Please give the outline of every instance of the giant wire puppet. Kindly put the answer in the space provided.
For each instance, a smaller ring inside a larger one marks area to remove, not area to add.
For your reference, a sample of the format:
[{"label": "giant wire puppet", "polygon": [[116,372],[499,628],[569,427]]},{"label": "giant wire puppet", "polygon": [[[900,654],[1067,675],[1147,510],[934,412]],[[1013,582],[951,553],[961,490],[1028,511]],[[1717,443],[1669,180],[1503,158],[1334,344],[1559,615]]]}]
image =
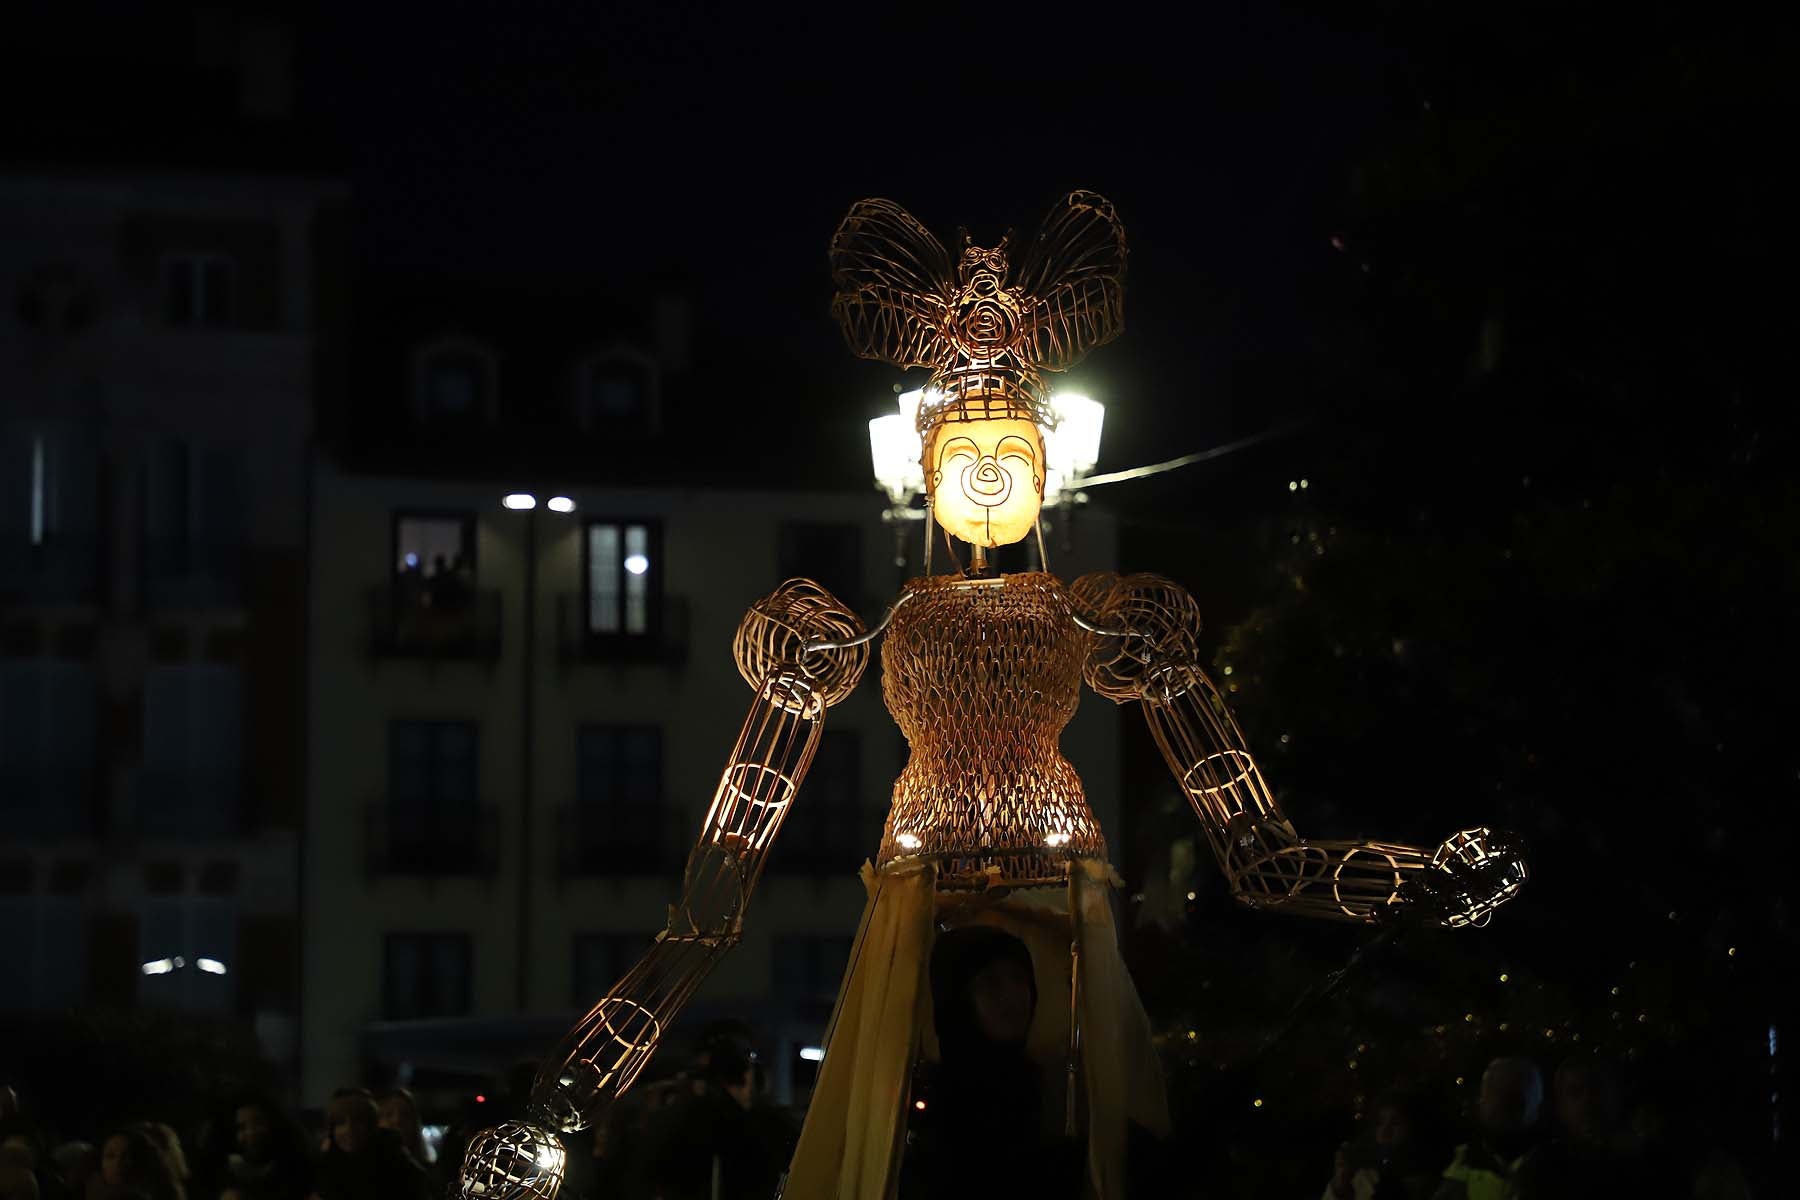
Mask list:
[{"label": "giant wire puppet", "polygon": [[[1127,248],[1122,226],[1107,200],[1078,190],[1055,205],[1035,238],[1021,246],[964,244],[956,258],[898,204],[871,199],[854,204],[831,241],[835,317],[857,355],[931,373],[917,417],[927,494],[925,574],[908,582],[874,629],[814,581],[792,579],[750,607],[733,648],[753,698],[685,870],[683,894],[652,948],[574,1027],[539,1072],[527,1118],[477,1135],[460,1173],[463,1197],[554,1198],[564,1169],[556,1134],[588,1128],[630,1087],[710,968],[735,944],[769,851],[797,800],[829,711],[858,685],[882,633],[882,697],[909,744],[875,859],[862,869],[869,897],[827,1037],[827,1051],[783,1194],[793,1200],[886,1200],[899,1167],[914,1061],[933,1044],[927,965],[935,932],[965,924],[996,924],[1029,946],[1040,999],[1029,1044],[1038,1056],[1066,1065],[1065,1132],[1086,1135],[1089,1195],[1121,1197],[1126,1122],[1166,1131],[1167,1113],[1148,1022],[1117,951],[1106,843],[1058,739],[1077,706],[1082,681],[1114,703],[1136,703],[1202,827],[1234,896],[1251,908],[1371,924],[1402,912],[1449,927],[1480,925],[1523,884],[1527,867],[1507,838],[1479,828],[1454,832],[1435,847],[1301,837],[1274,797],[1199,656],[1200,612],[1185,590],[1159,575],[1092,573],[1067,584],[1046,571],[1000,575],[987,566],[986,551],[1036,533],[1046,474],[1045,434],[1055,423],[1042,375],[1063,370],[1120,333]],[[968,545],[969,566],[931,573],[932,524]]]}]

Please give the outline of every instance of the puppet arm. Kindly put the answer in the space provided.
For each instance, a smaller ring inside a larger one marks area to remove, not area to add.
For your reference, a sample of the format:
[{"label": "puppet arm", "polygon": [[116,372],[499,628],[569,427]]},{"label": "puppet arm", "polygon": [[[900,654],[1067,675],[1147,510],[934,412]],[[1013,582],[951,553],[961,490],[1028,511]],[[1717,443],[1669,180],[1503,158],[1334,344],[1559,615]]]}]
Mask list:
[{"label": "puppet arm", "polygon": [[526,1119],[477,1134],[466,1152],[459,1181],[462,1197],[553,1200],[562,1183],[562,1155],[553,1133],[589,1128],[632,1083],[654,1054],[669,1026],[719,959],[739,941],[745,909],[772,845],[813,759],[827,710],[850,694],[866,669],[869,650],[859,618],[822,588],[807,580],[791,580],[753,606],[741,624],[733,647],[740,670],[756,695],[716,787],[701,832],[686,864],[682,897],[670,909],[668,924],[642,958],[589,1010],[539,1068]]},{"label": "puppet arm", "polygon": [[1371,923],[1405,909],[1449,927],[1485,925],[1494,910],[1516,894],[1529,874],[1521,849],[1511,836],[1481,828],[1458,831],[1430,850],[1387,841],[1305,839],[1299,835],[1270,790],[1244,736],[1215,685],[1198,664],[1199,611],[1189,594],[1160,576],[1098,573],[1078,579],[1073,588],[1097,641],[1084,672],[1091,687],[1118,703],[1138,701],[1162,755],[1196,814],[1235,898],[1247,906],[1321,918]]}]

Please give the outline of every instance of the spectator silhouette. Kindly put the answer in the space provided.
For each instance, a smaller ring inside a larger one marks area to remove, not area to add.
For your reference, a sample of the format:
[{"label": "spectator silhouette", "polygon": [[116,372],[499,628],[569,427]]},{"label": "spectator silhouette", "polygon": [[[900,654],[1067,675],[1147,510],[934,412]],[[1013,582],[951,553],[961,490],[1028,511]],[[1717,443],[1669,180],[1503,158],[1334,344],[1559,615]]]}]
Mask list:
[{"label": "spectator silhouette", "polygon": [[1019,939],[992,927],[977,925],[949,931],[938,937],[930,960],[930,983],[940,1058],[935,1070],[922,1069],[909,1127],[900,1180],[901,1197],[939,1197],[963,1193],[976,1183],[975,1163],[982,1175],[1005,1180],[1016,1194],[1053,1198],[1082,1196],[1087,1174],[1084,1147],[1067,1138],[1046,1135],[1042,1128],[1044,1096],[1038,1067],[1024,1052],[1038,997],[1030,953]]},{"label": "spectator silhouette", "polygon": [[1543,1079],[1538,1067],[1528,1059],[1514,1057],[1493,1059],[1482,1076],[1479,1100],[1477,1136],[1468,1143],[1458,1146],[1434,1196],[1436,1200],[1495,1200],[1524,1194],[1535,1167],[1537,1126],[1543,1099]]},{"label": "spectator silhouette", "polygon": [[65,1197],[72,1198],[85,1196],[88,1183],[100,1170],[100,1153],[92,1144],[80,1141],[71,1141],[60,1146],[52,1153],[49,1167],[40,1174],[40,1186],[46,1197]]},{"label": "spectator silhouette", "polygon": [[771,1135],[770,1127],[751,1112],[755,1105],[755,1056],[747,1039],[739,1033],[715,1029],[705,1041],[699,1058],[700,1076],[675,1093],[674,1101],[652,1116],[650,1172],[661,1200],[749,1200],[773,1195],[792,1146]]},{"label": "spectator silhouette", "polygon": [[177,1197],[185,1198],[191,1175],[185,1154],[179,1136],[173,1128],[165,1123],[147,1121],[137,1123],[134,1127],[148,1138],[163,1161],[168,1176],[174,1184]]},{"label": "spectator silhouette", "polygon": [[1367,1143],[1347,1142],[1338,1149],[1333,1176],[1324,1193],[1324,1200],[1425,1200],[1433,1195],[1440,1183],[1441,1148],[1432,1133],[1431,1106],[1420,1096],[1400,1089],[1381,1096],[1374,1108],[1374,1118]]},{"label": "spectator silhouette", "polygon": [[335,1093],[327,1108],[329,1144],[317,1165],[315,1193],[321,1200],[426,1200],[429,1190],[424,1168],[412,1159],[395,1133],[380,1127],[378,1109],[372,1094],[365,1089],[345,1089]]},{"label": "spectator silhouette", "polygon": [[180,1200],[181,1193],[162,1153],[148,1135],[138,1126],[119,1130],[106,1139],[102,1147],[100,1173],[88,1183],[87,1200]]},{"label": "spectator silhouette", "polygon": [[233,1115],[234,1147],[225,1162],[223,1200],[304,1200],[313,1184],[313,1167],[302,1130],[277,1106],[265,1097],[246,1097],[235,1108]]}]

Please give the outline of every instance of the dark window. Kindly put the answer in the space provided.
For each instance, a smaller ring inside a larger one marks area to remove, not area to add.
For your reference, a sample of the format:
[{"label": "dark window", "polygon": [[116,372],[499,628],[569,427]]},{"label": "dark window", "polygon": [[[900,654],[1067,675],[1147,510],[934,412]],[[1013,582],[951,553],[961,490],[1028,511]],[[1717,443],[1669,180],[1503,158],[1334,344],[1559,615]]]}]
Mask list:
[{"label": "dark window", "polygon": [[476,869],[491,849],[483,840],[492,837],[478,800],[478,726],[470,721],[391,720],[389,727],[389,789],[373,847],[384,870],[400,873],[456,873]]},{"label": "dark window", "polygon": [[783,824],[772,865],[780,868],[822,873],[849,873],[876,850],[871,809],[863,803],[861,783],[861,737],[856,730],[825,730],[794,811]]},{"label": "dark window", "polygon": [[576,835],[582,861],[640,862],[645,869],[660,870],[666,849],[663,791],[663,741],[661,728],[647,725],[585,724],[578,730]]},{"label": "dark window", "polygon": [[66,837],[89,830],[94,796],[99,715],[98,679],[90,664],[31,658],[0,660],[0,814],[1,842],[17,837]]},{"label": "dark window", "polygon": [[218,254],[178,254],[165,257],[163,272],[165,315],[170,324],[185,327],[221,327],[230,324],[235,270],[230,259]]},{"label": "dark window", "polygon": [[195,606],[234,602],[241,594],[247,507],[244,456],[227,445],[196,445],[178,439],[162,442],[144,474],[141,510],[142,564],[152,606]]},{"label": "dark window", "polygon": [[164,836],[222,836],[238,829],[244,791],[244,673],[240,666],[186,662],[150,666],[145,673],[143,699],[143,759],[137,781],[137,816],[140,832]]},{"label": "dark window", "polygon": [[788,999],[828,1000],[835,996],[848,964],[854,938],[846,936],[777,936],[773,949],[773,977],[777,994]]},{"label": "dark window", "polygon": [[591,521],[586,528],[586,629],[592,635],[639,637],[652,636],[659,632],[662,589],[661,529],[659,523],[642,520]]},{"label": "dark window", "polygon": [[60,897],[0,897],[0,945],[6,946],[8,983],[0,992],[0,1011],[63,1008],[81,1003],[86,969],[85,940],[82,935],[82,906],[79,900]]},{"label": "dark window", "polygon": [[651,938],[645,934],[608,932],[579,934],[573,939],[573,1003],[580,1008],[590,1006],[620,981],[651,944]]},{"label": "dark window", "polygon": [[470,936],[461,933],[387,934],[385,946],[383,1015],[389,1021],[466,1015],[472,1008],[472,950]]},{"label": "dark window", "polygon": [[815,580],[852,608],[860,606],[863,589],[861,527],[855,524],[784,521],[780,525],[778,570],[781,578],[805,577]]},{"label": "dark window", "polygon": [[614,431],[623,426],[642,426],[649,417],[651,385],[651,367],[646,363],[629,357],[599,357],[588,361],[578,372],[574,410],[575,423],[583,432]]},{"label": "dark window", "polygon": [[426,422],[450,424],[485,422],[491,410],[493,373],[491,360],[482,352],[471,348],[448,346],[429,351],[423,359],[417,382],[416,412]]},{"label": "dark window", "polygon": [[424,820],[432,812],[447,809],[458,810],[475,807],[477,794],[478,742],[477,725],[471,721],[396,720],[390,722],[389,800],[394,807],[418,811]]}]

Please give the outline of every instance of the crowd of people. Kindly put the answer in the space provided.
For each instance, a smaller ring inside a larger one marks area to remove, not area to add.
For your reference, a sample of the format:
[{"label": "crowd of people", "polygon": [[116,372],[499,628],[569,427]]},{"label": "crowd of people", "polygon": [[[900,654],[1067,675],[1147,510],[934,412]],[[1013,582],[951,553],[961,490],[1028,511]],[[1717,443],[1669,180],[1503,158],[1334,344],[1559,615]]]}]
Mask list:
[{"label": "crowd of people", "polygon": [[1681,1200],[1749,1200],[1751,1192],[1741,1169],[1731,1156],[1688,1137],[1671,1137],[1655,1103],[1640,1103],[1627,1118],[1616,1070],[1604,1057],[1584,1056],[1566,1059],[1554,1072],[1547,1102],[1543,1071],[1529,1058],[1505,1057],[1493,1060],[1482,1075],[1474,1127],[1465,1141],[1450,1147],[1438,1109],[1418,1094],[1396,1089],[1379,1099],[1366,1137],[1341,1144],[1322,1200],[1566,1200],[1613,1194]]},{"label": "crowd of people", "polygon": [[[458,1125],[433,1146],[416,1100],[408,1090],[341,1089],[332,1096],[310,1131],[297,1115],[265,1096],[242,1096],[217,1117],[182,1131],[150,1118],[119,1123],[93,1141],[59,1139],[59,1124],[29,1110],[10,1087],[0,1088],[0,1200],[418,1200],[450,1194],[464,1144],[479,1128],[523,1115],[533,1070],[521,1063]],[[734,1027],[709,1031],[688,1070],[638,1088],[588,1134],[570,1136],[565,1197],[575,1200],[759,1200],[774,1196],[799,1130],[794,1118],[766,1100],[766,1078],[748,1039]]]},{"label": "crowd of people", "polygon": [[[1529,1058],[1501,1057],[1487,1065],[1465,1135],[1451,1133],[1463,1116],[1425,1093],[1390,1090],[1370,1109],[1360,1135],[1319,1154],[1324,1200],[1555,1200],[1611,1194],[1691,1200],[1749,1200],[1751,1191],[1738,1164],[1643,1095],[1628,1106],[1613,1063],[1585,1054],[1562,1061],[1549,1078]],[[216,1120],[181,1131],[148,1115],[107,1130],[96,1142],[56,1140],[54,1124],[20,1106],[16,1093],[0,1086],[0,1200],[417,1200],[449,1194],[464,1147],[477,1129],[526,1115],[534,1070],[521,1063],[458,1127],[431,1141],[411,1093],[350,1088],[333,1094],[313,1132],[265,1096],[242,1097]],[[1085,1195],[1084,1144],[1041,1118],[1060,1098],[1024,1050],[1037,1003],[1031,959],[1022,942],[997,929],[978,926],[946,932],[933,947],[930,975],[938,1058],[921,1064],[897,1183],[900,1200],[964,1194],[982,1177],[1000,1180],[1037,1200],[1076,1200]],[[749,1029],[727,1021],[706,1029],[685,1070],[631,1090],[589,1133],[569,1136],[565,1195],[573,1200],[771,1200],[799,1137],[796,1115],[771,1103]],[[1199,1154],[1188,1137],[1158,1138],[1133,1127],[1127,1163],[1133,1195],[1163,1197],[1286,1194],[1256,1181],[1273,1152],[1301,1164],[1317,1152],[1268,1125],[1269,1146],[1237,1145],[1228,1130],[1209,1130],[1216,1143]]]}]

